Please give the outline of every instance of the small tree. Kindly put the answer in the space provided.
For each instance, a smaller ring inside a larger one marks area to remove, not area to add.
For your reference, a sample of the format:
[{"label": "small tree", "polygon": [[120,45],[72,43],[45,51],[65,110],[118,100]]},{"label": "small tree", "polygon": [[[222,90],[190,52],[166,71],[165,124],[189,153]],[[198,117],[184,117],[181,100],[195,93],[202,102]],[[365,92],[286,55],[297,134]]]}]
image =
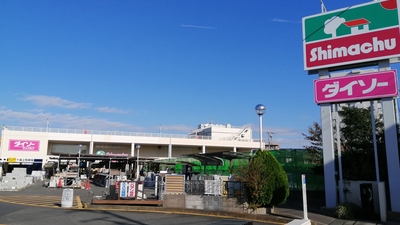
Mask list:
[{"label": "small tree", "polygon": [[288,177],[282,167],[274,157],[267,151],[258,150],[254,156],[250,159],[248,164],[239,167],[236,173],[241,181],[245,184],[247,201],[249,205],[249,208],[254,210],[260,207],[269,207],[285,203],[289,193]]},{"label": "small tree", "polygon": [[323,150],[322,137],[322,130],[320,126],[317,122],[313,122],[313,125],[308,127],[308,134],[302,134],[306,140],[310,141],[311,146],[304,146],[307,151],[309,156],[312,163],[318,164],[322,164],[323,160],[323,155],[322,148]]},{"label": "small tree", "polygon": [[323,159],[323,148],[322,135],[322,131],[321,127],[317,122],[313,122],[313,125],[309,126],[308,129],[308,134],[302,134],[306,140],[310,141],[311,146],[303,146],[306,150],[308,154],[308,159],[311,163],[315,165],[312,169],[316,174],[323,174],[324,172]]},{"label": "small tree", "polygon": [[[376,180],[375,165],[374,147],[373,139],[372,124],[370,108],[343,107],[339,114],[342,119],[340,130],[341,134],[342,152],[343,174],[346,179],[357,180]],[[382,179],[386,181],[386,165],[384,131],[384,128],[382,115],[375,116],[376,140],[379,151],[380,157],[378,157],[379,165]]]}]

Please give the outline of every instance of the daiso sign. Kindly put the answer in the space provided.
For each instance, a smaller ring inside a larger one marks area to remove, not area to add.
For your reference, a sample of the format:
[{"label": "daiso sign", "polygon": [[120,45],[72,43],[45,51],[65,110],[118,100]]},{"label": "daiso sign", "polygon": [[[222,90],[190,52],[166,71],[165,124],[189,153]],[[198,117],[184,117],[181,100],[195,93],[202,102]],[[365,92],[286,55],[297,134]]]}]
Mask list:
[{"label": "daiso sign", "polygon": [[305,70],[313,70],[374,61],[396,57],[400,57],[400,50],[399,13],[397,0],[388,0],[386,1],[375,1],[342,9],[316,15],[303,18],[303,34],[304,66]]},{"label": "daiso sign", "polygon": [[40,149],[40,141],[38,140],[9,140],[9,150],[12,151],[39,151]]},{"label": "daiso sign", "polygon": [[383,71],[365,74],[337,77],[333,78],[319,79],[314,81],[315,101],[317,103],[327,103],[353,101],[367,99],[374,99],[388,97],[398,97],[398,91],[397,74],[395,70],[386,70],[388,71]]}]

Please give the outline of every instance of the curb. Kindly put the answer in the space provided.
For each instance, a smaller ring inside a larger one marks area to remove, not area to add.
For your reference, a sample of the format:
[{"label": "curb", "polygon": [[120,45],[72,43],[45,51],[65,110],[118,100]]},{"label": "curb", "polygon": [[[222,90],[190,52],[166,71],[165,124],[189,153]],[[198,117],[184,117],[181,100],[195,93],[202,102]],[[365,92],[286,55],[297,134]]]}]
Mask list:
[{"label": "curb", "polygon": [[293,219],[269,215],[253,214],[247,214],[231,212],[208,210],[185,209],[177,208],[161,208],[155,207],[135,206],[119,205],[115,205],[111,208],[106,205],[88,205],[88,210],[103,210],[126,211],[144,212],[161,213],[165,213],[193,215],[197,215],[206,216],[226,218],[245,219],[251,220],[259,222],[278,224],[286,224],[292,221]]}]

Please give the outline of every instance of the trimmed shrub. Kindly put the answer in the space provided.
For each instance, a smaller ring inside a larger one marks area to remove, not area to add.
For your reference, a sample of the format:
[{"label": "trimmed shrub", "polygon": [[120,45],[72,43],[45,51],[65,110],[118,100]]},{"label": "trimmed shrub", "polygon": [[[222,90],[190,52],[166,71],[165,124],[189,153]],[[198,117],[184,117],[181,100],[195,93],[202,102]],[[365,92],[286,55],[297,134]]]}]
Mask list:
[{"label": "trimmed shrub", "polygon": [[285,203],[289,193],[289,188],[288,179],[286,174],[282,167],[272,154],[267,151],[258,150],[254,156],[250,160],[248,164],[241,166],[237,172],[241,181],[245,183],[247,200],[250,208],[254,210],[260,207],[269,207]]},{"label": "trimmed shrub", "polygon": [[346,219],[346,220],[359,218],[359,217],[361,214],[361,207],[353,203],[346,202],[344,203],[338,204],[335,209],[335,216],[340,219]]}]

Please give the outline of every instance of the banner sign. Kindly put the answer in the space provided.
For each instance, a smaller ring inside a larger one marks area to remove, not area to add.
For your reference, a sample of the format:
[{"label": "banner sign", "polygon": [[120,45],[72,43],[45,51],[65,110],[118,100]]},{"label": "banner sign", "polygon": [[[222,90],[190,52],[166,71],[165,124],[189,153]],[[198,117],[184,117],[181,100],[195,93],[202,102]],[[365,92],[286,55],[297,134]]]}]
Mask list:
[{"label": "banner sign", "polygon": [[305,70],[313,70],[367,62],[387,59],[400,56],[400,32],[399,13],[397,0],[388,0],[386,1],[375,1],[338,10],[332,11],[303,18],[303,42],[304,66]]},{"label": "banner sign", "polygon": [[9,150],[14,151],[39,151],[40,147],[40,141],[34,140],[10,140],[9,143]]},{"label": "banner sign", "polygon": [[134,182],[129,182],[128,185],[129,189],[128,190],[128,197],[136,197],[136,183]]},{"label": "banner sign", "polygon": [[120,182],[119,186],[120,192],[120,197],[127,197],[127,188],[128,190],[127,182]]},{"label": "banner sign", "polygon": [[135,197],[136,191],[136,182],[124,182],[124,181],[119,183],[120,195],[120,197]]},{"label": "banner sign", "polygon": [[372,99],[398,96],[398,90],[397,75],[395,70],[389,70],[387,71],[380,71],[380,72],[357,75],[346,76],[335,78],[331,78],[314,80],[315,103],[325,103],[349,101],[365,99]]}]

